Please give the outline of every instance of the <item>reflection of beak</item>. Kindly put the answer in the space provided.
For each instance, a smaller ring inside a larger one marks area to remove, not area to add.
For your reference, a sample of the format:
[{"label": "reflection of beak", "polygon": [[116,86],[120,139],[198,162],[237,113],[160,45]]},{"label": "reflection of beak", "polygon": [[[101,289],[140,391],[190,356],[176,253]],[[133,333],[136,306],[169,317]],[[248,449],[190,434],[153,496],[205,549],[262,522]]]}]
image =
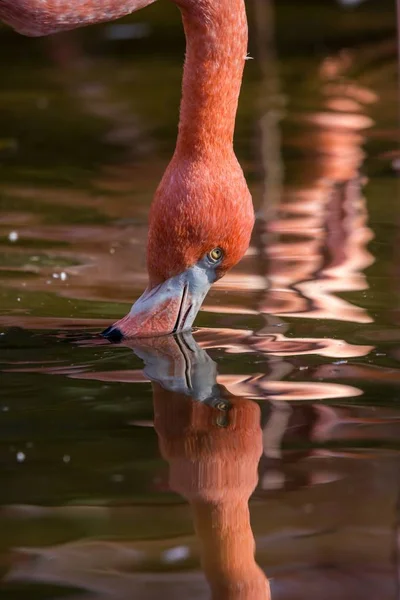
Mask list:
[{"label": "reflection of beak", "polygon": [[151,289],[147,289],[132,307],[131,311],[126,316],[104,331],[102,335],[113,341],[119,341],[123,338],[140,337],[149,337],[181,332],[190,329],[200,307],[212,283],[206,270],[196,264],[175,277],[171,278]]},{"label": "reflection of beak", "polygon": [[127,340],[124,345],[131,348],[145,363],[144,374],[152,381],[158,383],[166,390],[189,396],[194,400],[213,405],[220,403],[220,394],[217,382],[217,375],[216,364],[205,351],[195,341],[190,331],[179,335],[152,338]]}]

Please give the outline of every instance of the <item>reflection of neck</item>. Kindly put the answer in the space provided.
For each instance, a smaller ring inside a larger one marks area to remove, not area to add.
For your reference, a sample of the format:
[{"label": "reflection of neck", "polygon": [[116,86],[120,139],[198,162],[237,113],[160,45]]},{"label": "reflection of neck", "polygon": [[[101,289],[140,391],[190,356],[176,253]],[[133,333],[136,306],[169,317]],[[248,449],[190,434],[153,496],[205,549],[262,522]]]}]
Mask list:
[{"label": "reflection of neck", "polygon": [[183,93],[181,105],[177,151],[192,154],[197,151],[201,153],[231,148],[238,101],[247,47],[247,24],[244,4],[244,0],[174,0],[181,8],[187,43],[183,83]]},{"label": "reflection of neck", "polygon": [[201,543],[202,564],[207,578],[211,586],[213,598],[217,600],[234,599],[247,600],[259,600],[269,598],[268,585],[265,576],[254,559],[255,543],[250,524],[250,518],[247,497],[231,498],[227,496],[226,501],[221,500],[214,503],[189,500],[194,514],[195,529]]},{"label": "reflection of neck", "polygon": [[217,426],[218,410],[191,400],[179,394],[165,391],[157,384],[153,384],[155,416],[155,425],[163,458],[168,460],[170,467],[170,488],[188,499],[194,514],[195,529],[201,543],[202,564],[215,600],[266,600],[270,598],[268,583],[263,573],[256,563],[254,555],[255,545],[249,517],[248,500],[257,482],[257,468],[262,449],[259,409],[256,404],[237,398],[229,398],[230,406],[227,427]]}]

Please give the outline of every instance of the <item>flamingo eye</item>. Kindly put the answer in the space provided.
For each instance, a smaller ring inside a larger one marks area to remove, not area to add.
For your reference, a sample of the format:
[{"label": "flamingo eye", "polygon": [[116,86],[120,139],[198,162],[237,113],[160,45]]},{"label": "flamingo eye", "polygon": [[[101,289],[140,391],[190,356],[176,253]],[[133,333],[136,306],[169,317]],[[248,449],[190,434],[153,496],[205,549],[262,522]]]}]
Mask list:
[{"label": "flamingo eye", "polygon": [[221,248],[217,247],[216,247],[209,252],[207,256],[211,262],[215,264],[215,263],[220,262],[223,256],[223,252]]}]

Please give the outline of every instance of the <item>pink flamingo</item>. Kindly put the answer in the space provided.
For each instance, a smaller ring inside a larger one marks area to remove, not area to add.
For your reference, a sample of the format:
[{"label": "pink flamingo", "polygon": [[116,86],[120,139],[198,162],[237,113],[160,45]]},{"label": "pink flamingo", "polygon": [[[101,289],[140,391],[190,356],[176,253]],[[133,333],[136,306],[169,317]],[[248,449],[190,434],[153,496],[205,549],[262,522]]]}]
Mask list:
[{"label": "pink flamingo", "polygon": [[[252,201],[244,176],[233,149],[233,135],[239,94],[247,49],[247,24],[244,0],[173,0],[181,10],[187,43],[178,134],[175,151],[155,195],[150,212],[147,252],[148,287],[126,316],[104,331],[103,335],[113,340],[135,336],[144,337],[171,333],[189,329],[212,283],[221,277],[242,258],[248,247],[254,220]],[[21,0],[0,0],[0,18],[24,35],[40,36],[85,25],[107,21],[126,15],[153,2],[154,0]]]}]

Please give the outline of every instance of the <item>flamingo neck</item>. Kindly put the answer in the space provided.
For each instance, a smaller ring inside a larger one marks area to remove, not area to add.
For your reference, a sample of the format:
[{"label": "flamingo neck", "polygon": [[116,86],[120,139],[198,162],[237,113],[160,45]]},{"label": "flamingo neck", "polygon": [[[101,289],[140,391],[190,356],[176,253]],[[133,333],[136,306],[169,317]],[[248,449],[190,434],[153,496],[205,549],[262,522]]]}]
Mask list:
[{"label": "flamingo neck", "polygon": [[175,0],[181,9],[186,39],[186,57],[184,70],[179,129],[176,152],[184,155],[213,154],[219,150],[232,149],[235,120],[247,48],[247,23],[244,0]]}]

